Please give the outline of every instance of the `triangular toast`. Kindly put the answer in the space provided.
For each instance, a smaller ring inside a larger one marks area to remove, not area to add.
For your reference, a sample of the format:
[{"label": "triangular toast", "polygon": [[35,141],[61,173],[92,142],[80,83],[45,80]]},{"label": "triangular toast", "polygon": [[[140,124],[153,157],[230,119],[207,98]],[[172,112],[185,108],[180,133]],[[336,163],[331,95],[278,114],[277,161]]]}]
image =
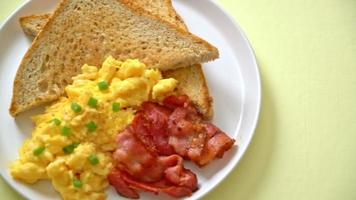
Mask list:
[{"label": "triangular toast", "polygon": [[[213,116],[212,99],[210,96],[208,87],[206,82],[204,73],[200,64],[197,64],[192,66],[166,71],[164,73],[164,78],[175,78],[179,82],[177,87],[179,93],[187,94],[195,105],[203,115],[205,119],[209,119]],[[188,30],[182,18],[178,15],[173,6],[171,0],[133,0],[130,2],[144,9],[152,14],[160,17],[161,19],[171,23],[183,29]],[[35,15],[25,16],[20,18],[20,23],[24,31],[27,35],[35,37],[41,30],[47,22],[51,14],[42,14],[40,15]]]},{"label": "triangular toast", "polygon": [[98,65],[109,55],[113,55],[116,59],[138,58],[150,67],[158,68],[162,70],[173,69],[211,60],[218,57],[217,49],[203,40],[191,34],[184,30],[163,21],[158,18],[148,14],[145,10],[129,5],[121,0],[63,0],[36,39],[22,61],[16,76],[14,87],[13,99],[10,112],[14,116],[20,112],[56,99],[62,94],[65,86],[71,82],[71,77],[77,74],[84,63]]}]

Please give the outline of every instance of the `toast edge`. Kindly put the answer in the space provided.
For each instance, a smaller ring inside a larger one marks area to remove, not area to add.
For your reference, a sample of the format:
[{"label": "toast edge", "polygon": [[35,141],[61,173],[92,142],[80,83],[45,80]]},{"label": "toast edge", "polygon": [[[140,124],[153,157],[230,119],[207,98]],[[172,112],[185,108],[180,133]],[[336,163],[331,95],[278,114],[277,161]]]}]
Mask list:
[{"label": "toast edge", "polygon": [[[35,37],[39,34],[38,33],[37,31],[36,33],[32,31],[27,28],[26,27],[26,22],[31,18],[38,17],[42,19],[46,19],[48,20],[51,15],[50,13],[44,13],[42,14],[36,14],[23,16],[19,18],[19,22],[21,26],[23,31],[28,35],[34,37]],[[42,26],[40,30],[39,28],[39,32],[42,28]]]},{"label": "toast edge", "polygon": [[[211,55],[207,56],[205,56],[202,60],[202,62],[206,62],[214,60],[219,58],[219,52],[217,48],[208,42],[201,38],[181,28],[180,27],[160,18],[160,17],[157,16],[152,14],[140,7],[133,4],[131,0],[116,0],[119,2],[126,5],[131,11],[140,16],[144,16],[152,19],[157,20],[171,28],[177,30],[177,32],[184,36],[190,36],[198,43],[204,45],[210,52],[211,50]],[[174,68],[186,67],[186,65],[178,65]],[[190,63],[190,65],[193,65],[198,63]],[[169,3],[172,5],[172,2]]]},{"label": "toast edge", "polygon": [[21,112],[23,112],[32,108],[33,108],[41,103],[45,103],[50,102],[54,100],[59,97],[52,97],[45,101],[40,101],[36,100],[24,108],[22,108],[16,104],[18,98],[17,95],[17,90],[19,89],[19,85],[21,81],[19,75],[23,72],[24,68],[24,62],[29,56],[32,52],[34,48],[34,45],[37,41],[42,35],[43,30],[46,30],[48,26],[52,23],[52,19],[62,10],[65,4],[68,0],[61,0],[61,1],[56,7],[53,14],[49,16],[48,22],[47,22],[32,42],[31,45],[22,59],[19,66],[15,76],[15,79],[13,85],[13,93],[9,111],[12,116],[15,117]]},{"label": "toast edge", "polygon": [[[212,119],[214,114],[213,103],[213,99],[210,94],[207,82],[201,64],[197,64],[193,67],[197,67],[199,70],[202,88],[202,96],[201,94],[204,103],[202,104],[197,104],[199,107],[200,111],[202,114],[204,119],[206,120],[210,120]],[[181,22],[181,26],[185,28],[186,31],[189,31],[187,25],[185,24],[183,19],[177,12],[174,8],[172,0],[165,0],[171,13],[172,13],[176,16],[177,20],[177,21]]]}]

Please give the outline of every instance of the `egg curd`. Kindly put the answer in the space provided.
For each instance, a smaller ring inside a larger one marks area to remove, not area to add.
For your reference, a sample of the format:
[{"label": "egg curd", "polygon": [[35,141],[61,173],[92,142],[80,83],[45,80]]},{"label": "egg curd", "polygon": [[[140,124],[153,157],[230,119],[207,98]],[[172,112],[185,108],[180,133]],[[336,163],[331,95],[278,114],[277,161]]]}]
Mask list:
[{"label": "egg curd", "polygon": [[173,78],[163,79],[160,71],[156,69],[146,69],[145,65],[136,60],[127,60],[123,62],[118,61],[111,57],[107,57],[100,69],[94,66],[84,65],[82,69],[82,73],[73,78],[73,83],[65,88],[66,95],[46,109],[45,113],[32,118],[35,124],[35,128],[32,134],[32,138],[25,141],[19,152],[19,158],[9,167],[12,177],[27,183],[34,183],[42,179],[50,179],[54,187],[61,195],[63,199],[106,199],[105,189],[108,185],[107,176],[113,165],[111,155],[116,147],[116,135],[126,127],[133,120],[135,109],[145,101],[152,100],[159,100],[172,93],[178,82]]}]

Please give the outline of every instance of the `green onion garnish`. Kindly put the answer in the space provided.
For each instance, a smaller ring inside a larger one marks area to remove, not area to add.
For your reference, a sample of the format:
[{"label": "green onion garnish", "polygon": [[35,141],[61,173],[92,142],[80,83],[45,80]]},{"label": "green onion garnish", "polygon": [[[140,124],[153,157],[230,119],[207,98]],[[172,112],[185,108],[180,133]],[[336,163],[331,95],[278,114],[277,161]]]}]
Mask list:
[{"label": "green onion garnish", "polygon": [[104,90],[108,89],[108,85],[109,86],[107,82],[106,81],[102,81],[98,83],[99,90],[103,91]]},{"label": "green onion garnish", "polygon": [[61,128],[61,135],[65,136],[69,136],[71,132],[71,129],[69,127],[65,126]]},{"label": "green onion garnish", "polygon": [[109,84],[105,81],[102,81],[98,83],[99,90],[104,91],[102,90],[107,90],[109,88]]},{"label": "green onion garnish", "polygon": [[73,186],[77,188],[81,188],[82,187],[82,183],[79,179],[75,178],[73,180]]},{"label": "green onion garnish", "polygon": [[98,100],[92,97],[88,100],[88,106],[92,108],[96,108]]},{"label": "green onion garnish", "polygon": [[120,103],[115,102],[112,104],[112,108],[113,112],[118,112],[120,109]]},{"label": "green onion garnish", "polygon": [[68,145],[64,147],[62,148],[64,149],[62,149],[65,154],[70,154],[74,152],[72,151],[76,150],[74,149],[78,147],[79,143],[75,143]]},{"label": "green onion garnish", "polygon": [[92,121],[91,121],[87,124],[86,125],[86,126],[89,132],[94,132],[97,128],[96,124]]},{"label": "green onion garnish", "polygon": [[71,109],[76,113],[80,113],[82,109],[80,105],[76,103],[72,103],[71,105]]},{"label": "green onion garnish", "polygon": [[52,122],[57,126],[58,126],[62,123],[61,122],[58,118],[56,118],[52,119],[51,123]]},{"label": "green onion garnish", "polygon": [[99,161],[96,155],[90,155],[88,158],[89,162],[94,166],[98,164],[99,162]]},{"label": "green onion garnish", "polygon": [[44,152],[45,148],[46,147],[40,146],[42,147],[39,147],[33,150],[33,154],[36,156],[38,156]]}]

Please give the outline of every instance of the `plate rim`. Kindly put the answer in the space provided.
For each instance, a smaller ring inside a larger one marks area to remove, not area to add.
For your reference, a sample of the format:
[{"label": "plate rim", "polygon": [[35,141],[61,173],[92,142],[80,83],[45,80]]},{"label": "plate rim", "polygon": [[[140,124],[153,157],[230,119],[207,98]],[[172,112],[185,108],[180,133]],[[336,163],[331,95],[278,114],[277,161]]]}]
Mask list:
[{"label": "plate rim", "polygon": [[[205,3],[210,3],[224,15],[229,22],[232,23],[237,30],[241,35],[243,40],[251,57],[252,65],[256,73],[256,89],[255,93],[257,94],[256,99],[257,104],[255,105],[257,109],[251,122],[251,128],[248,135],[251,136],[245,140],[246,146],[244,149],[240,149],[237,151],[241,151],[241,157],[232,163],[232,167],[226,169],[226,173],[225,173],[215,182],[214,186],[205,192],[195,198],[200,199],[204,197],[216,189],[226,178],[236,168],[245,155],[247,150],[250,146],[253,139],[255,135],[257,126],[260,119],[260,116],[262,104],[262,90],[261,75],[255,52],[248,38],[242,28],[234,17],[220,4],[218,0],[205,0]],[[36,0],[26,0],[18,6],[9,16],[8,15],[0,25],[0,32],[4,29],[15,15],[20,11],[28,4]],[[25,199],[30,199],[30,197],[25,196],[25,193],[21,192],[17,187],[6,179],[2,171],[0,171],[1,177],[7,185]]]},{"label": "plate rim", "polygon": [[231,14],[220,4],[218,0],[204,0],[212,4],[223,13],[226,18],[230,21],[241,34],[244,41],[246,45],[247,49],[251,55],[252,59],[252,64],[256,71],[257,85],[257,107],[256,114],[253,120],[253,127],[250,131],[250,136],[246,142],[246,146],[247,147],[242,150],[240,159],[238,159],[234,162],[232,167],[229,169],[227,169],[227,171],[216,183],[212,188],[203,194],[197,197],[199,199],[204,197],[215,190],[226,178],[227,176],[231,174],[233,170],[235,170],[238,165],[245,155],[247,150],[250,146],[252,140],[253,140],[260,117],[262,100],[262,90],[261,75],[257,61],[255,52],[248,38],[242,28]]}]

